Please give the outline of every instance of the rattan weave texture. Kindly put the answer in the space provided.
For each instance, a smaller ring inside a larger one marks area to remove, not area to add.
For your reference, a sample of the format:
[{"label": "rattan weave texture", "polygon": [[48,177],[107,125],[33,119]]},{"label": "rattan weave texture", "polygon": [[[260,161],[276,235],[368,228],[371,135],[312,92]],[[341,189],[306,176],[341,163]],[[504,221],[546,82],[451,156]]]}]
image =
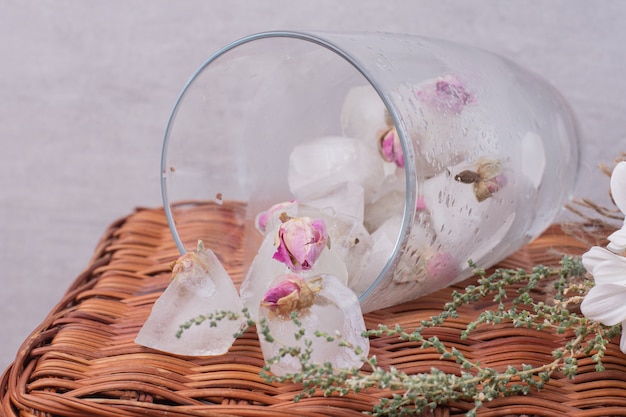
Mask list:
[{"label": "rattan weave texture", "polygon": [[[155,301],[170,280],[170,264],[178,255],[162,209],[139,209],[128,216],[112,224],[102,238],[88,267],[74,282],[56,306],[19,349],[14,362],[4,373],[0,382],[0,413],[3,417],[26,416],[124,416],[271,416],[334,417],[360,415],[390,392],[369,390],[345,397],[314,396],[295,403],[291,400],[301,387],[295,384],[269,384],[258,375],[263,362],[256,333],[251,328],[223,357],[191,358],[168,355],[136,345],[133,340]],[[527,396],[503,398],[487,403],[478,414],[482,416],[626,416],[626,358],[615,344],[611,344],[606,354],[606,371],[597,373],[591,361],[582,361],[576,379],[556,378],[544,389]],[[561,342],[561,335],[514,328],[508,324],[480,327],[466,340],[460,339],[461,330],[490,304],[484,303],[460,308],[458,318],[447,321],[445,326],[429,330],[446,343],[459,349],[469,358],[494,367],[551,362],[551,349]],[[233,236],[234,222],[217,213],[212,203],[182,206],[177,216],[179,231],[192,240],[203,238],[209,247],[218,243],[232,248],[223,262],[236,270],[242,264],[240,244]],[[405,372],[428,372],[432,366],[451,373],[459,372],[457,363],[442,360],[433,350],[418,348],[395,338],[380,337],[371,340],[371,353],[376,355],[381,365],[394,366]],[[553,264],[561,258],[554,250],[578,254],[587,249],[585,245],[563,233],[558,227],[552,227],[538,239],[503,262],[499,266],[527,269],[536,264]],[[440,311],[454,287],[405,304],[367,314],[366,323],[370,329],[380,324],[399,325],[409,329]],[[461,415],[473,404],[460,402],[438,408],[432,415],[439,416]],[[234,216],[240,215],[241,206],[233,204],[229,211]],[[243,274],[235,273],[232,278],[239,283]]]}]

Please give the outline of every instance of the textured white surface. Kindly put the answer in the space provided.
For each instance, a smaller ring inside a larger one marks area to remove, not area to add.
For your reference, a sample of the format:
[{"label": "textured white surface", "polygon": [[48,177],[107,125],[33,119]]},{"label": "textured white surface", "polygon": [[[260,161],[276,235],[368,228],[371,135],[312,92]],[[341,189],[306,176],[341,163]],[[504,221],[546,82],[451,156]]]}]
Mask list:
[{"label": "textured white surface", "polygon": [[618,1],[555,0],[548,2],[521,2],[486,0],[464,2],[449,0],[418,1],[332,0],[294,2],[283,0],[188,1],[142,0],[110,1],[50,0],[32,1],[0,0],[0,187],[0,262],[3,289],[0,293],[0,369],[11,362],[21,342],[45,316],[76,276],[88,264],[98,239],[112,221],[131,212],[135,206],[160,206],[159,163],[162,137],[170,111],[183,85],[196,68],[217,49],[244,35],[267,30],[294,29],[403,32],[448,39],[488,49],[512,59],[544,76],[564,94],[579,119],[583,141],[581,175],[577,194],[605,202],[609,181],[596,169],[598,162],[609,162],[626,147],[626,114],[623,41],[626,37],[626,3]]}]

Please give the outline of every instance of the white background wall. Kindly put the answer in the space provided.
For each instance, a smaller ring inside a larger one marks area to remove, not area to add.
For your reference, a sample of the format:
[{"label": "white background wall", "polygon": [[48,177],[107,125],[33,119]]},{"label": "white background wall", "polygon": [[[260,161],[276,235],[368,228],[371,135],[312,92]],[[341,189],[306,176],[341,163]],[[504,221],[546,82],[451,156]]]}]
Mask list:
[{"label": "white background wall", "polygon": [[276,0],[183,1],[149,0],[99,1],[69,0],[0,0],[0,282],[0,368],[4,369],[14,357],[20,343],[43,318],[90,259],[97,240],[112,221],[131,212],[135,206],[160,206],[159,163],[162,136],[171,108],[186,80],[206,58],[219,48],[247,34],[274,29],[301,29],[402,32],[437,37],[482,47],[508,57],[544,76],[566,96],[579,119],[582,136],[582,172],[577,195],[606,201],[607,181],[596,167],[599,162],[611,162],[626,146],[625,53],[626,27],[626,2],[605,0],[495,1],[343,0],[298,1]]}]

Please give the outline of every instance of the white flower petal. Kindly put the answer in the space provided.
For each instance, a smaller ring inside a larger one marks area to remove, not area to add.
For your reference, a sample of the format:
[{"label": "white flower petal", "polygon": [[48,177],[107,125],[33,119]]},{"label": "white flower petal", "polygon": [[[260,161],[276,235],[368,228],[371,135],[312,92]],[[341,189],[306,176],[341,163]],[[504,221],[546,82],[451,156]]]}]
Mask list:
[{"label": "white flower petal", "polygon": [[595,267],[601,262],[609,260],[614,259],[615,254],[611,252],[604,248],[597,246],[593,246],[587,252],[582,255],[582,262],[585,267],[587,271],[592,272]]},{"label": "white flower petal", "polygon": [[623,321],[622,324],[622,335],[620,341],[620,348],[623,353],[626,353],[626,330],[625,332],[626,326],[626,321]]},{"label": "white flower petal", "polygon": [[626,285],[626,271],[624,265],[613,262],[604,262],[595,267],[593,275],[596,285],[613,284]]},{"label": "white flower petal", "polygon": [[626,258],[618,255],[604,248],[600,247],[594,246],[589,251],[582,255],[582,263],[589,272],[593,274],[596,283],[605,283],[626,281]]},{"label": "white flower petal", "polygon": [[614,252],[619,253],[623,252],[626,248],[626,223],[622,228],[614,232],[607,237],[610,242],[611,243],[607,246],[609,250]]},{"label": "white flower petal", "polygon": [[610,326],[617,324],[626,320],[626,286],[612,283],[594,286],[585,297],[581,305],[581,311],[586,317]]},{"label": "white flower petal", "polygon": [[611,176],[610,185],[611,192],[613,199],[618,207],[622,213],[626,213],[626,162],[624,161],[617,164],[614,169]]}]

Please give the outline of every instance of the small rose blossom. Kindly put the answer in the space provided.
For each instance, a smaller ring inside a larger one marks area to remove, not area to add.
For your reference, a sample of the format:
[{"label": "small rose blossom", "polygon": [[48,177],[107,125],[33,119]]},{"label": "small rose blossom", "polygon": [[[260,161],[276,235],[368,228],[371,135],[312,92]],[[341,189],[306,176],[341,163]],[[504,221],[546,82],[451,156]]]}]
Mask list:
[{"label": "small rose blossom", "polygon": [[429,277],[435,277],[439,279],[441,283],[448,283],[453,281],[457,277],[458,269],[457,264],[450,253],[441,251],[426,251],[424,260],[426,269],[428,273]]},{"label": "small rose blossom", "polygon": [[416,211],[421,212],[427,211],[428,209],[428,207],[423,197],[421,196],[419,196],[416,201]]},{"label": "small rose blossom", "polygon": [[498,160],[482,159],[478,162],[476,171],[469,170],[465,170],[455,175],[454,180],[467,184],[473,184],[474,193],[479,203],[484,201],[498,191],[508,183],[505,174],[501,173],[501,165]]},{"label": "small rose blossom", "polygon": [[269,308],[275,308],[280,304],[280,300],[282,300],[286,297],[291,296],[294,294],[299,295],[300,291],[300,285],[296,282],[299,280],[299,276],[293,275],[294,279],[284,281],[274,287],[269,289],[265,294],[263,298],[262,304]]},{"label": "small rose blossom", "polygon": [[434,83],[416,92],[417,98],[424,102],[434,106],[441,111],[450,110],[457,114],[461,113],[464,107],[474,101],[474,97],[467,89],[460,80],[453,76],[446,76],[439,79]]},{"label": "small rose blossom", "polygon": [[286,274],[278,284],[268,290],[265,294],[261,302],[261,306],[267,308],[275,315],[284,319],[289,318],[292,312],[297,311],[302,311],[310,307],[315,302],[315,294],[321,290],[321,277],[314,278],[308,281],[298,275],[292,274]]},{"label": "small rose blossom", "polygon": [[205,255],[204,254],[206,250],[203,241],[199,240],[197,244],[197,248],[195,252],[189,251],[179,257],[172,266],[172,279],[176,279],[177,276],[191,275],[196,274],[196,275],[207,274],[210,269]]},{"label": "small rose blossom", "polygon": [[311,269],[325,247],[330,245],[330,241],[327,232],[325,222],[321,219],[312,219],[308,217],[287,218],[279,227],[276,236],[277,249],[273,256],[274,259],[284,263],[294,272],[299,272]]},{"label": "small rose blossom", "polygon": [[385,161],[395,163],[397,167],[403,168],[405,165],[403,151],[397,131],[395,128],[391,128],[382,134],[379,139],[379,146],[380,152]]},{"label": "small rose blossom", "polygon": [[495,193],[507,184],[507,179],[505,175],[503,174],[499,174],[499,175],[484,181],[484,183],[489,193],[493,194]]}]

